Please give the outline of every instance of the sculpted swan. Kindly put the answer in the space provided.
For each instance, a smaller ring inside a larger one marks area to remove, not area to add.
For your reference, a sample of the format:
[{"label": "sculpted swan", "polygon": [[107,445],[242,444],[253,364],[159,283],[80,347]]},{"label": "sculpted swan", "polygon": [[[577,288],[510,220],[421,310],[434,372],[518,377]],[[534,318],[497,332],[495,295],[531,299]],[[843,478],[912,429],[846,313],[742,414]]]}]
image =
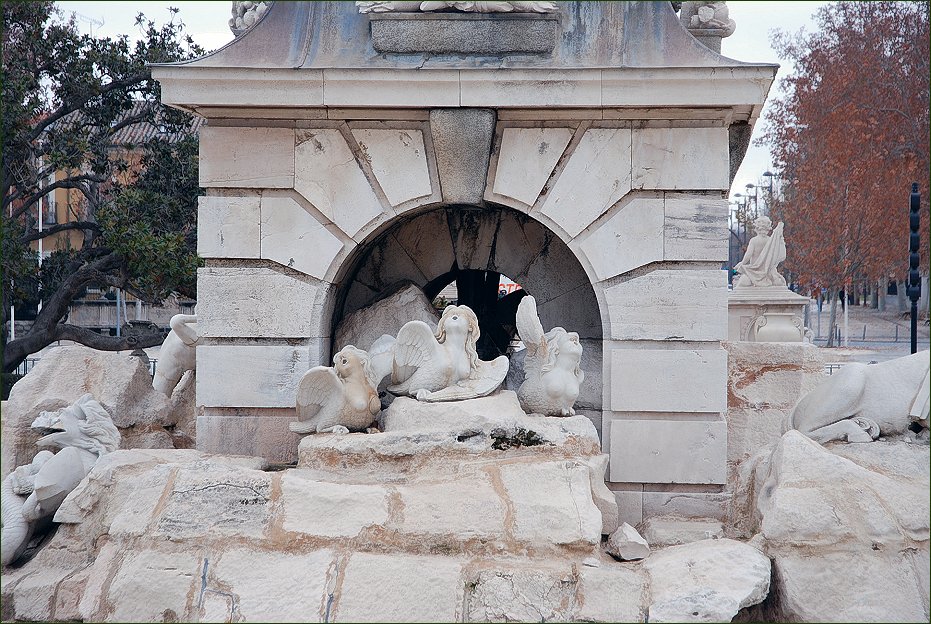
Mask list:
[{"label": "sculpted swan", "polygon": [[491,362],[480,361],[476,348],[480,333],[477,316],[469,307],[450,305],[444,311],[435,332],[423,321],[409,321],[401,329],[394,344],[392,366],[392,384],[388,388],[392,393],[409,395],[423,401],[459,400],[484,396],[491,393],[500,385],[507,373],[508,361],[504,355]]},{"label": "sculpted swan", "polygon": [[296,400],[298,422],[289,423],[290,430],[300,434],[332,432],[341,433],[366,430],[373,422],[380,410],[380,403],[376,389],[378,382],[374,378],[368,354],[362,350],[350,345],[345,347],[334,356],[334,367],[317,366],[311,369],[303,376],[298,385]]},{"label": "sculpted swan", "polygon": [[544,334],[537,312],[535,300],[532,296],[526,296],[520,302],[516,317],[518,332],[527,349],[524,362],[525,380],[518,390],[518,397],[522,407],[526,412],[554,416],[565,416],[576,415],[573,407],[585,376],[580,367],[582,350],[577,333],[567,331],[561,327],[556,327]]}]

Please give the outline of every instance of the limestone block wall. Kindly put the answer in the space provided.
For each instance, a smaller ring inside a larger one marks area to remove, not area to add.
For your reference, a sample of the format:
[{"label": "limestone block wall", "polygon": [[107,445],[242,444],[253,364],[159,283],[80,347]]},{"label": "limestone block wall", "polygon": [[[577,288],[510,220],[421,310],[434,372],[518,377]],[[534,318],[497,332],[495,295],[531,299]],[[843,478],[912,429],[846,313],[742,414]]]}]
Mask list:
[{"label": "limestone block wall", "polygon": [[[548,321],[562,318],[567,329],[580,318],[573,308],[588,307],[600,322],[600,375],[589,375],[589,382],[601,384],[600,397],[591,401],[605,450],[612,455],[609,478],[626,522],[637,523],[642,516],[672,511],[693,512],[676,506],[686,493],[686,506],[718,505],[726,474],[727,357],[720,344],[727,337],[726,242],[726,191],[729,185],[728,120],[715,113],[677,110],[563,109],[455,109],[290,109],[285,120],[264,109],[256,118],[211,118],[201,134],[201,184],[208,190],[199,207],[199,250],[207,265],[200,271],[198,309],[205,343],[198,351],[198,448],[214,452],[258,454],[275,461],[293,461],[298,438],[289,432],[297,381],[309,367],[329,362],[334,317],[361,303],[347,295],[361,259],[389,228],[432,210],[509,209],[536,221],[568,247],[565,276],[578,264],[595,301],[582,307],[573,296],[543,296],[541,316],[549,300]],[[440,253],[427,236],[394,236],[394,251],[415,275]],[[464,216],[451,254],[482,238]],[[559,284],[560,272],[548,267],[538,279],[541,288]],[[470,263],[484,252],[473,248]]]}]

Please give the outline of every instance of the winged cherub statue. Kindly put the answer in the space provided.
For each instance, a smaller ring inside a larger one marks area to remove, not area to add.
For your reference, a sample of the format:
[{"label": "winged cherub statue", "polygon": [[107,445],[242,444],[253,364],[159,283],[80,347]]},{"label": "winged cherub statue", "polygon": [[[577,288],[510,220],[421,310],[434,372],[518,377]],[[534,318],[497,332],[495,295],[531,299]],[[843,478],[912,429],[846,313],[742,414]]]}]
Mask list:
[{"label": "winged cherub statue", "polygon": [[480,333],[477,316],[468,306],[449,305],[445,308],[435,332],[423,321],[409,321],[399,331],[393,350],[392,383],[387,389],[393,393],[413,396],[422,401],[432,402],[469,399],[488,395],[500,386],[507,373],[509,360],[503,355],[490,362],[480,360],[476,348]]},{"label": "winged cherub statue", "polygon": [[298,421],[290,423],[289,427],[293,432],[301,434],[330,432],[339,433],[365,430],[373,423],[380,410],[380,404],[368,353],[349,344],[333,357],[334,367],[317,366],[306,372],[299,382],[296,397]]},{"label": "winged cherub statue", "polygon": [[527,349],[524,363],[525,379],[518,391],[518,398],[523,409],[529,413],[537,413],[550,416],[567,416],[576,415],[573,406],[579,394],[584,375],[580,367],[582,350],[577,333],[567,331],[561,327],[555,327],[545,334],[538,316],[534,297],[526,296],[519,303],[516,318],[518,332]]}]

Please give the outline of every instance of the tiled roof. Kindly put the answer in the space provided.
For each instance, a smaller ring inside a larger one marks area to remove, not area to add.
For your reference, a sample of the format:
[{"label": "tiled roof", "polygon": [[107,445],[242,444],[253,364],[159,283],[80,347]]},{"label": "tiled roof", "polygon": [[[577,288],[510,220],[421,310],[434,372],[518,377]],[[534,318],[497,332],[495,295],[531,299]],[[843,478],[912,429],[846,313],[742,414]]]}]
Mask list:
[{"label": "tiled roof", "polygon": [[[203,117],[192,116],[190,121],[189,132],[176,132],[170,133],[165,129],[156,124],[145,122],[132,124],[119,129],[112,137],[111,146],[130,147],[142,144],[161,135],[172,143],[178,141],[190,133],[197,133],[206,121]],[[120,119],[137,115],[143,111],[145,106],[150,106],[151,102],[141,101],[136,101],[130,109]],[[62,124],[77,123],[83,116],[82,111],[77,111],[62,118],[58,123]]]}]

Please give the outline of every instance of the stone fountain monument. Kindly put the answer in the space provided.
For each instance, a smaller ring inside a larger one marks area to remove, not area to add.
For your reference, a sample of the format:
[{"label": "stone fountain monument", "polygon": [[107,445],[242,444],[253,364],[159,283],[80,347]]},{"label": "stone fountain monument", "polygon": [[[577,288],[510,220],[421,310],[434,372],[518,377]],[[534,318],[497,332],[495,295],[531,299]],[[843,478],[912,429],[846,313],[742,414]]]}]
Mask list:
[{"label": "stone fountain monument", "polygon": [[153,67],[165,103],[208,118],[201,135],[199,253],[207,260],[199,275],[197,368],[198,450],[257,455],[279,462],[294,461],[298,437],[291,432],[298,381],[310,367],[329,364],[335,326],[403,282],[425,287],[457,268],[505,273],[534,296],[543,327],[563,326],[579,334],[585,383],[574,410],[592,419],[611,458],[608,482],[630,523],[669,505],[682,492],[719,501],[725,479],[727,355],[720,344],[728,337],[726,278],[720,264],[726,259],[727,191],[775,74],[776,65],[735,62],[707,48],[688,33],[668,3],[533,3],[541,12],[424,11],[407,3],[382,11],[343,2],[287,3],[273,4],[250,29],[224,48],[193,62]]}]

